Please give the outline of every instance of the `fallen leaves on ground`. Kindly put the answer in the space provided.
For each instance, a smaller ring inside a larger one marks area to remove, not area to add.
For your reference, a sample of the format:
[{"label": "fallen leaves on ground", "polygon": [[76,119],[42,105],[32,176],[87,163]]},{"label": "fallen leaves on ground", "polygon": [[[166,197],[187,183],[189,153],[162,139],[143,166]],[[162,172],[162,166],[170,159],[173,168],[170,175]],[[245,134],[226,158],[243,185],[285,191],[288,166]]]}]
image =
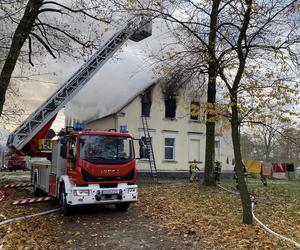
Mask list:
[{"label": "fallen leaves on ground", "polygon": [[[168,238],[180,239],[182,244],[188,249],[199,249],[199,245],[205,249],[293,249],[293,244],[277,239],[262,229],[255,223],[248,225],[242,224],[242,216],[241,205],[239,197],[216,188],[203,187],[199,184],[176,183],[154,184],[140,183],[139,188],[139,201],[130,208],[137,215],[136,219],[142,217],[150,232],[154,231],[158,233],[148,237],[154,241],[165,240],[157,236],[164,233]],[[4,249],[54,249],[73,248],[82,237],[82,242],[87,241],[94,243],[100,248],[105,249],[109,238],[98,230],[102,226],[101,215],[96,213],[92,214],[94,224],[89,224],[85,222],[86,215],[80,213],[75,217],[65,218],[59,213],[19,221],[0,227],[0,247],[3,243]],[[270,185],[266,187],[258,186],[250,186],[251,192],[255,193],[258,203],[255,207],[255,214],[259,219],[273,230],[292,238],[300,242],[300,213],[299,184],[297,186],[277,185]],[[52,209],[56,204],[46,203],[12,207],[11,201],[2,201],[0,205],[1,214],[8,218],[12,218]],[[10,189],[9,191],[15,197],[29,197],[33,195],[30,189]],[[119,231],[126,233],[126,220],[119,219],[113,227],[115,231],[111,231],[112,236]],[[63,228],[67,224],[80,226],[66,232]],[[115,213],[102,214],[106,219],[105,223],[110,223],[110,216]],[[85,227],[91,227],[89,236],[86,240]],[[138,244],[146,248],[148,243],[137,240]],[[136,231],[141,228],[137,226]],[[74,220],[74,224],[69,222]]]},{"label": "fallen leaves on ground", "polygon": [[[7,250],[14,249],[57,249],[59,238],[56,237],[60,227],[59,220],[60,215],[56,214],[49,215],[22,220],[0,226],[0,246],[3,245],[3,249]],[[56,206],[54,203],[45,203],[17,206],[13,206],[12,202],[17,199],[21,198],[34,197],[31,188],[9,188],[4,191],[10,194],[10,199],[0,202],[0,212],[7,219],[9,219],[29,215],[52,209]],[[11,181],[5,181],[0,184],[4,184],[11,183]],[[0,217],[0,222],[6,219]]]},{"label": "fallen leaves on ground", "polygon": [[[246,225],[242,223],[242,214],[241,205],[239,197],[216,188],[210,188],[202,186],[199,184],[150,184],[140,188],[139,202],[136,204],[144,215],[159,222],[160,226],[180,233],[187,242],[191,242],[195,240],[200,240],[206,245],[207,249],[213,248],[230,249],[293,249],[293,245],[285,241],[279,240],[262,229],[255,223],[251,225]],[[277,193],[275,189],[269,188],[259,188],[257,194],[258,203],[255,208],[255,215],[275,231],[279,233],[293,238],[299,242],[300,240],[300,220],[298,214],[300,210],[300,205],[299,197],[290,196],[285,193]]]}]

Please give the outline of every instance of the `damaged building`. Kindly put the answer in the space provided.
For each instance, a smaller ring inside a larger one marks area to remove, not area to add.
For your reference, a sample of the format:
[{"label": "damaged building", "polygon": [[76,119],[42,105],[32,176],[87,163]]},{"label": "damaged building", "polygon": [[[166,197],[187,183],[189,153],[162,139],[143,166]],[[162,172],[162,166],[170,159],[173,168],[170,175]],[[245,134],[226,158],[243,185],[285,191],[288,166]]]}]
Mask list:
[{"label": "damaged building", "polygon": [[[110,129],[114,129],[118,131],[126,129],[134,138],[138,138],[145,141],[142,119],[143,116],[147,118],[150,137],[155,157],[156,166],[160,176],[167,175],[182,175],[188,173],[189,166],[192,161],[196,160],[200,169],[204,172],[205,150],[205,114],[200,112],[202,103],[206,102],[206,96],[202,94],[198,94],[193,90],[189,90],[181,88],[176,89],[174,86],[167,86],[163,82],[159,81],[147,87],[125,103],[117,110],[104,117],[96,118],[85,121],[85,126],[90,129],[106,131]],[[232,172],[233,168],[234,160],[230,129],[222,129],[222,123],[217,121],[216,126],[215,151],[215,159],[221,161],[223,167],[222,171]],[[147,150],[143,150],[137,141],[135,147],[137,162],[137,168],[139,172],[150,172],[148,159],[149,155]]]}]

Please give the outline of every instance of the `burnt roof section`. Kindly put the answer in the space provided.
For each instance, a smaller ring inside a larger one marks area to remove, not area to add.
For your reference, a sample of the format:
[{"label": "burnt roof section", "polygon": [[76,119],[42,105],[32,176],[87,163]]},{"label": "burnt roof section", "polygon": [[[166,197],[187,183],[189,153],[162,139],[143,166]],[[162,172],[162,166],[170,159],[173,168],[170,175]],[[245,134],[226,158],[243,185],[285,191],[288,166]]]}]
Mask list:
[{"label": "burnt roof section", "polygon": [[141,90],[136,94],[128,99],[122,106],[116,108],[108,114],[106,115],[92,118],[85,121],[82,123],[87,124],[93,122],[97,120],[106,118],[116,114],[122,111],[122,109],[123,109],[133,102],[135,99],[136,98],[144,92],[151,88],[160,82],[158,81],[154,81],[156,82],[153,82],[149,85],[145,87],[145,88]]}]

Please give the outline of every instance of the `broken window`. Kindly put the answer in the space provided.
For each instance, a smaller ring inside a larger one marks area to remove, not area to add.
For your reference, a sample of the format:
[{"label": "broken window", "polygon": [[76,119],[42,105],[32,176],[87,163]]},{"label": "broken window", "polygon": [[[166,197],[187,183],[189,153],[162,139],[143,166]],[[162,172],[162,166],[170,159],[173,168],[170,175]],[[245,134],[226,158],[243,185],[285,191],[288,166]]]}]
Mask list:
[{"label": "broken window", "polygon": [[151,96],[151,89],[147,89],[141,97],[141,116],[149,117],[150,115],[151,107],[152,103]]},{"label": "broken window", "polygon": [[176,98],[169,98],[165,100],[165,118],[173,118],[173,120],[176,116]]},{"label": "broken window", "polygon": [[198,122],[199,118],[200,113],[199,115],[200,109],[200,103],[196,101],[192,101],[190,107],[190,119],[193,120],[197,120]]}]

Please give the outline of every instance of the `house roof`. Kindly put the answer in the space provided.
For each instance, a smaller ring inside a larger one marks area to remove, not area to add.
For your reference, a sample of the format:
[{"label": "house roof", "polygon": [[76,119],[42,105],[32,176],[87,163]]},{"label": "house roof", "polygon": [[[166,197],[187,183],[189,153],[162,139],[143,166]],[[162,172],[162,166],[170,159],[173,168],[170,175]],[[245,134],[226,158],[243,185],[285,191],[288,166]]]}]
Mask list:
[{"label": "house roof", "polygon": [[87,124],[97,120],[102,119],[109,117],[118,113],[123,109],[129,105],[131,103],[140,95],[146,90],[151,87],[159,83],[157,82],[159,81],[154,81],[156,82],[151,82],[150,84],[146,86],[141,90],[136,93],[130,97],[128,98],[126,102],[119,105],[107,113],[108,114],[93,117],[89,119],[84,121],[85,124]]}]

